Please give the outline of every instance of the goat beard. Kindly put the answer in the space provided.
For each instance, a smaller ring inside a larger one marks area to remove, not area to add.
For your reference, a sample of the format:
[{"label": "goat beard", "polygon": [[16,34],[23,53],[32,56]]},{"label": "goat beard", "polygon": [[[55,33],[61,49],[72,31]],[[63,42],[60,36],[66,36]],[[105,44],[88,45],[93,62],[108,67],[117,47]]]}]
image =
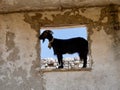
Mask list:
[{"label": "goat beard", "polygon": [[42,39],[43,41],[44,44],[45,39]]}]

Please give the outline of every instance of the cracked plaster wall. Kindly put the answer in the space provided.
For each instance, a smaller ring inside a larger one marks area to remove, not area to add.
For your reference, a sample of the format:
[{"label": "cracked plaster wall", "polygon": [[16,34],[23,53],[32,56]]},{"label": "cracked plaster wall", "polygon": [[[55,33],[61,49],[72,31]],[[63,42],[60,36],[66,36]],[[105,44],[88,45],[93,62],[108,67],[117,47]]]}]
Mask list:
[{"label": "cracked plaster wall", "polygon": [[38,51],[40,49],[35,47],[39,47],[38,46],[39,41],[36,37],[38,33],[35,30],[31,29],[30,25],[29,24],[24,22],[24,15],[22,14],[7,14],[5,15],[0,15],[0,53],[0,90],[37,90],[41,89],[42,90],[42,81],[40,73],[38,73],[39,67],[39,55]]},{"label": "cracked plaster wall", "polygon": [[[1,14],[0,17],[0,73],[0,89],[3,90],[45,90],[81,90],[79,89],[86,90],[119,90],[120,88],[119,84],[120,82],[119,77],[120,79],[120,68],[119,70],[120,62],[120,11],[119,13],[120,8],[117,6],[112,6],[108,7],[100,7],[88,8],[72,9],[68,9],[61,11],[51,11],[37,12],[21,13],[5,14]],[[90,53],[92,58],[93,63],[91,71],[69,72],[59,72],[41,73],[41,70],[39,70],[40,63],[39,58],[39,42],[38,37],[40,28],[42,27],[51,26],[55,27],[60,26],[65,26],[68,25],[85,25],[88,29],[88,36]]]}]

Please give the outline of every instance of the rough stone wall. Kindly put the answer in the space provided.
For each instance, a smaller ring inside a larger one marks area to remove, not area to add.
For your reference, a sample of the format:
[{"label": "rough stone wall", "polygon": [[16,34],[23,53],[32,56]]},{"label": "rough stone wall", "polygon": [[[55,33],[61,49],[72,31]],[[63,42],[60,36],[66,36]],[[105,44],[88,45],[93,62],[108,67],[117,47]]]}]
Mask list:
[{"label": "rough stone wall", "polygon": [[[104,7],[83,8],[77,9],[70,9],[59,11],[52,11],[21,13],[5,14],[1,14],[0,17],[0,89],[3,90],[59,90],[119,90],[120,88],[119,84],[120,82],[120,68],[119,70],[120,62],[120,11],[119,13],[120,8],[118,6],[110,5],[112,6]],[[69,72],[53,72],[45,73],[43,74],[40,69],[39,71],[40,64],[39,57],[39,42],[38,37],[40,28],[42,27],[51,26],[55,27],[60,26],[65,26],[68,25],[85,25],[88,29],[88,36],[90,53],[92,58],[93,63],[92,65],[92,69],[91,71]]]},{"label": "rough stone wall", "polygon": [[24,22],[24,15],[22,14],[3,14],[5,15],[0,15],[0,90],[43,90],[42,87],[42,81],[40,73],[38,72],[39,70],[39,52],[38,54],[39,48],[39,44],[38,46],[39,41],[37,37],[38,33],[39,32],[37,32],[31,28],[29,24]]}]

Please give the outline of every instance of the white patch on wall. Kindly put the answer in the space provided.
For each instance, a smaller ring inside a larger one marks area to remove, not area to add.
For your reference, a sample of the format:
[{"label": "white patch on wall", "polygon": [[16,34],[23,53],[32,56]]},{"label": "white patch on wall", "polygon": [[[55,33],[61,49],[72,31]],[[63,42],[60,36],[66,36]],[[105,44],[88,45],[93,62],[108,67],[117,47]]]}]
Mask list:
[{"label": "white patch on wall", "polygon": [[16,82],[17,80],[17,85],[19,86],[24,82],[22,78],[23,77],[15,77]]}]

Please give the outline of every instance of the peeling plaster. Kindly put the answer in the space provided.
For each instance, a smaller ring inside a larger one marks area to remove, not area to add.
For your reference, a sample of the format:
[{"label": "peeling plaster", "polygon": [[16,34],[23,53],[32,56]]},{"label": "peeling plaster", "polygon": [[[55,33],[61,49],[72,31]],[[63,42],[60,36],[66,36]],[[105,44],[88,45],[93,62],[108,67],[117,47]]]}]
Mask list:
[{"label": "peeling plaster", "polygon": [[[5,88],[7,90],[13,90],[13,85],[14,87],[15,85],[14,90],[18,89],[19,90],[23,89],[24,90],[40,90],[40,88],[45,89],[50,89],[44,86],[49,83],[48,87],[53,87],[49,85],[53,84],[57,85],[55,81],[55,79],[56,81],[61,78],[62,78],[63,73],[59,73],[58,76],[59,78],[56,77],[56,79],[54,77],[51,79],[50,75],[46,74],[48,75],[48,80],[52,80],[50,81],[45,81],[46,79],[43,82],[43,74],[39,67],[40,67],[39,53],[40,53],[39,41],[38,37],[40,28],[42,27],[49,26],[47,27],[53,26],[57,27],[58,26],[80,25],[84,25],[87,27],[88,31],[88,36],[90,52],[92,58],[94,62],[92,72],[79,72],[79,73],[77,80],[74,73],[72,76],[71,74],[67,75],[68,73],[65,73],[67,76],[67,79],[73,81],[79,82],[79,83],[84,83],[84,81],[92,80],[95,89],[99,89],[99,84],[101,88],[102,87],[107,87],[108,84],[104,85],[100,83],[101,82],[107,81],[108,83],[108,79],[115,81],[110,83],[110,86],[116,82],[119,77],[118,75],[120,70],[117,66],[119,66],[120,50],[119,51],[120,45],[120,30],[115,30],[114,25],[111,20],[113,20],[114,22],[119,24],[118,13],[114,15],[117,17],[112,18],[110,11],[113,10],[113,11],[118,9],[118,7],[109,8],[107,7],[103,7],[98,10],[92,8],[70,9],[59,11],[55,11],[35,12],[23,13],[19,14],[17,13],[5,15],[2,16],[6,19],[1,19],[2,23],[3,21],[3,26],[0,21],[0,36],[0,41],[1,39],[0,44],[2,44],[2,47],[0,47],[1,51],[0,52],[0,80],[1,88]],[[97,80],[103,76],[104,78],[100,80],[100,82],[97,82]],[[84,80],[81,82],[78,79],[82,79],[80,78],[84,78]],[[112,24],[112,29],[108,27]],[[109,56],[107,56],[103,55],[103,50],[105,54]],[[71,76],[74,80],[70,79],[70,75],[71,75]],[[76,88],[77,84],[79,86],[77,82],[75,86]],[[117,21],[114,21],[114,18],[116,20],[117,18]],[[56,76],[56,74],[51,75],[54,76]],[[90,77],[94,77],[91,80]],[[66,81],[65,79],[65,83],[69,83]],[[105,75],[108,73],[110,75]],[[85,80],[85,75],[87,77]],[[102,75],[101,71],[103,71]],[[88,76],[90,76],[89,78],[88,80]],[[107,64],[103,64],[106,63],[107,61]],[[108,70],[109,68],[110,72]],[[84,73],[84,75],[81,74]],[[66,88],[69,89],[69,87]],[[64,84],[67,85],[69,84]],[[88,89],[89,85],[87,88]],[[113,89],[115,88],[114,86]]]},{"label": "peeling plaster", "polygon": [[[58,26],[77,25],[86,25],[88,29],[88,35],[89,47],[91,47],[92,39],[91,41],[90,37],[93,33],[94,27],[97,31],[101,30],[105,30],[108,34],[111,32],[111,35],[114,31],[115,30],[111,30],[108,25],[109,25],[110,21],[111,23],[110,9],[112,9],[116,11],[118,7],[113,8],[109,8],[110,6],[114,7],[114,5],[112,5],[105,7],[101,8],[97,8],[85,9],[87,8],[81,9],[69,9],[61,11],[53,12],[45,12],[35,13],[35,15],[30,16],[30,14],[28,13],[24,14],[25,19],[24,20],[32,26],[30,27],[37,31],[41,28],[39,27],[50,26],[56,26],[54,27]],[[89,48],[90,50],[90,54],[91,52],[91,48]],[[93,16],[95,17],[90,17]],[[114,19],[117,20],[119,19]],[[115,21],[118,22],[120,21]],[[90,12],[90,16],[89,14]],[[92,59],[92,56],[91,57]]]},{"label": "peeling plaster", "polygon": [[[67,25],[65,26],[70,25],[86,25],[89,27],[87,28],[93,27],[97,27],[99,31],[101,29],[100,26],[102,26],[106,29],[104,30],[108,31],[106,30],[108,26],[107,25],[112,21],[110,21],[112,17],[110,16],[110,12],[111,12],[109,7],[113,7],[115,6],[113,5],[109,5],[111,6],[107,6],[103,8],[99,8],[83,9],[70,9],[64,10],[60,12],[61,11],[54,12],[56,11],[49,12],[35,13],[35,15],[33,16],[29,16],[31,15],[27,13],[23,16],[25,16],[25,22],[29,23],[33,29],[38,30],[41,28],[39,27],[50,26],[58,26]],[[114,14],[117,16],[115,16],[115,23],[117,23],[120,21],[116,21],[117,20],[119,20],[117,14]],[[113,10],[115,9],[116,12],[118,8],[119,7],[116,7],[111,9],[114,9],[111,11],[115,11]],[[90,13],[92,15],[90,15],[89,14]],[[91,16],[95,16],[93,17],[90,16],[93,15]],[[64,23],[63,21],[64,19]],[[98,10],[95,10],[96,9]]]},{"label": "peeling plaster", "polygon": [[[83,16],[78,13],[74,13],[75,11],[71,10],[67,10],[62,12],[64,14],[61,14],[61,12],[55,14],[55,12],[50,15],[46,17],[46,16],[43,15],[46,13],[37,13],[33,16],[31,16],[27,13],[23,16],[25,16],[25,22],[29,23],[33,29],[38,30],[41,28],[39,27],[49,26],[53,26],[57,25],[55,26],[64,25],[73,25],[71,24],[76,25],[77,23],[77,25],[81,24],[85,24],[84,25],[89,23],[94,21],[92,21],[92,20]],[[52,19],[50,18],[51,19],[48,18],[49,16],[53,18]],[[44,17],[44,18],[41,17],[45,16]],[[74,14],[73,16],[73,12]],[[64,23],[63,21],[64,19]]]},{"label": "peeling plaster", "polygon": [[[110,31],[113,31],[118,29],[118,31],[120,26],[119,21],[118,17],[119,19],[118,14],[119,9],[118,11],[118,6],[110,5],[110,6],[102,8],[101,13],[99,20],[102,21],[103,19],[107,17],[108,19],[109,20],[105,23],[103,23],[104,25],[104,27],[107,33],[109,34]],[[109,24],[109,28],[108,26]]]},{"label": "peeling plaster", "polygon": [[7,60],[13,61],[21,59],[19,58],[21,57],[17,55],[19,54],[19,49],[15,47],[12,52],[11,52],[7,58]]},{"label": "peeling plaster", "polygon": [[[0,15],[0,21],[1,19],[0,26],[1,26],[0,29],[0,89],[9,90],[30,90],[31,87],[36,90],[38,90],[42,88],[42,84],[41,83],[42,81],[41,76],[43,75],[39,75],[39,70],[37,70],[35,69],[39,67],[39,58],[38,53],[35,48],[38,47],[38,43],[39,43],[37,40],[38,33],[32,29],[31,28],[29,24],[23,21],[24,18],[22,14],[10,14],[6,15]],[[35,85],[31,84],[34,83]]]},{"label": "peeling plaster", "polygon": [[8,51],[14,48],[15,46],[14,40],[15,36],[15,34],[11,32],[7,32],[6,35],[6,41],[7,51]]}]

